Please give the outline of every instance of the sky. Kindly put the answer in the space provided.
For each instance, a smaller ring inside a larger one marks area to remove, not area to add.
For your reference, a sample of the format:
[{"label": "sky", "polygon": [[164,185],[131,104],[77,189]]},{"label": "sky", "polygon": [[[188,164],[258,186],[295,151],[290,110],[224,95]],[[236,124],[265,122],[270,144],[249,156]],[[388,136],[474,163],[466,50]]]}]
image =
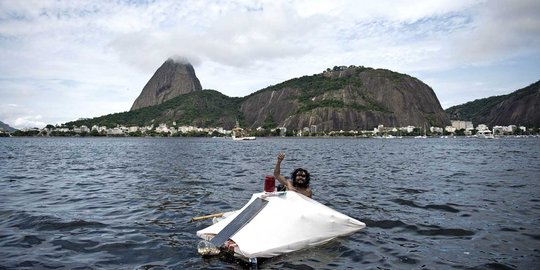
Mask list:
[{"label": "sky", "polygon": [[48,124],[56,125],[82,118],[91,118],[113,113],[128,111],[154,72],[169,58],[187,58],[194,67],[203,89],[213,89],[231,97],[242,97],[261,89],[297,77],[316,74],[335,66],[361,66],[387,69],[417,77],[433,89],[444,109],[481,98],[507,94],[540,80],[540,1],[536,0],[428,0],[328,1],[306,0],[293,1],[201,0],[112,1],[0,0],[0,120],[15,128],[42,127]]}]

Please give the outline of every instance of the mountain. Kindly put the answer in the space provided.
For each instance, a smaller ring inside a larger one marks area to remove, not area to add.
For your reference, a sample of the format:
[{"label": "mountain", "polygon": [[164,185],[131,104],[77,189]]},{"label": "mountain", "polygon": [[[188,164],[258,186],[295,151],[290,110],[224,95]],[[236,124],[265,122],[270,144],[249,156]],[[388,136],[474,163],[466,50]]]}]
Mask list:
[{"label": "mountain", "polygon": [[242,117],[238,111],[242,98],[233,98],[226,96],[215,90],[202,90],[188,93],[166,101],[159,105],[146,107],[136,110],[125,112],[112,114],[90,119],[86,119],[65,123],[67,127],[84,125],[90,127],[94,125],[100,126],[115,127],[118,125],[129,126],[142,126],[157,125],[164,123],[170,126],[174,121],[178,125],[189,125],[201,127],[223,127],[231,130],[235,124],[235,120]]},{"label": "mountain", "polygon": [[144,87],[140,95],[134,102],[130,110],[133,111],[145,107],[157,105],[183,94],[202,90],[202,87],[195,73],[193,66],[185,60],[180,61],[176,61],[170,58],[162,64]]},{"label": "mountain", "polygon": [[350,67],[335,67],[319,74],[297,78],[266,88],[248,96],[242,104],[241,110],[249,127],[254,128],[260,126],[264,123],[270,121],[276,122],[280,126],[284,126],[290,129],[299,129],[313,125],[317,125],[318,130],[369,130],[381,124],[385,126],[395,127],[411,125],[420,126],[443,126],[451,124],[449,119],[443,110],[433,90],[421,81],[413,77],[387,70],[352,66]]},{"label": "mountain", "polygon": [[451,107],[445,110],[451,119],[459,120],[472,121],[474,125],[485,124],[489,126],[500,125],[520,125],[540,127],[540,81],[537,82],[510,94],[480,99],[456,106]]},{"label": "mountain", "polygon": [[18,129],[13,128],[10,126],[6,124],[1,121],[0,122],[0,129],[5,131],[8,132],[13,132],[17,130]]},{"label": "mountain", "polygon": [[[237,119],[243,127],[254,128],[261,126],[266,128],[285,127],[291,130],[297,130],[315,125],[319,131],[344,130],[369,130],[381,125],[392,127],[412,125],[419,126],[444,126],[450,124],[449,118],[442,108],[433,90],[421,81],[410,76],[387,70],[351,66],[328,69],[322,73],[293,79],[263,89],[243,98],[234,98],[228,97],[214,90],[192,90],[169,99],[164,99],[157,105],[144,107],[127,112],[67,123],[68,126],[74,125],[99,126],[134,125],[143,126],[162,123],[206,127],[216,127],[221,126],[227,129],[231,129]],[[154,75],[140,95],[151,93],[149,85],[166,85],[168,90],[177,87],[164,70],[171,70],[178,65],[169,59]],[[193,71],[192,81],[198,81]],[[154,102],[160,101],[154,98]]]},{"label": "mountain", "polygon": [[267,118],[271,118],[282,126],[295,129],[317,125],[318,130],[363,130],[372,129],[380,124],[391,127],[412,125],[419,126],[427,125],[442,126],[451,124],[432,89],[418,79],[388,70],[351,66],[347,67],[335,67],[320,74],[293,79],[257,92],[247,97],[243,103],[241,110],[246,118],[246,122],[253,128],[262,124]]}]

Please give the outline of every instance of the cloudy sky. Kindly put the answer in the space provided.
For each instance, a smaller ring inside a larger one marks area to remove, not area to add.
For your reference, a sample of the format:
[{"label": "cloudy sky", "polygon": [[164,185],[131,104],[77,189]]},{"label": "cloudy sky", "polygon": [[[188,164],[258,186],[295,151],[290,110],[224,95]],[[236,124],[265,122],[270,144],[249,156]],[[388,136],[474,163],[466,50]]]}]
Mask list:
[{"label": "cloudy sky", "polygon": [[444,108],[481,98],[511,93],[540,79],[540,0],[479,1],[469,0],[337,1],[293,0],[247,1],[176,1],[95,1],[0,0],[0,120],[16,128],[39,127],[129,110],[132,104],[154,72],[168,57],[187,57],[192,63],[204,89],[215,89],[229,96],[244,96],[268,86],[296,77],[315,74],[333,66],[352,65],[388,69],[416,77],[432,87]]}]

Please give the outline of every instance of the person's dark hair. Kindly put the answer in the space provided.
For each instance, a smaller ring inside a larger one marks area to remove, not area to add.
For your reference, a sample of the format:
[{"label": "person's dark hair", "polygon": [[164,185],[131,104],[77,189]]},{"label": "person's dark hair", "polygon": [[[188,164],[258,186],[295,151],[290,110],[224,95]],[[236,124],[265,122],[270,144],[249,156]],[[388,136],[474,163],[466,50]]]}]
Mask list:
[{"label": "person's dark hair", "polygon": [[[293,186],[298,187],[305,188],[309,187],[310,181],[310,175],[308,171],[302,168],[297,168],[292,172],[291,177],[293,184]],[[296,179],[296,177],[299,172],[304,172],[306,176],[305,178],[305,182],[302,184],[298,183]]]}]

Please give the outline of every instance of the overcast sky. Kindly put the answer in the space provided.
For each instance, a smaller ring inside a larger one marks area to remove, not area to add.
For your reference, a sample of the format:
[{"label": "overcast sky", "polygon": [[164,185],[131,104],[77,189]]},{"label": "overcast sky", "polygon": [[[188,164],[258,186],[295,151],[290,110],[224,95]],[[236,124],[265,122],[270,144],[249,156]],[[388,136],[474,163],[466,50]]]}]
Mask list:
[{"label": "overcast sky", "polygon": [[146,83],[160,65],[170,57],[188,57],[204,89],[215,89],[228,96],[242,97],[261,89],[295,77],[320,73],[327,68],[352,65],[388,69],[416,77],[433,88],[443,108],[490,96],[507,94],[540,80],[540,0],[478,1],[469,0],[339,1],[234,1],[95,1],[0,0],[0,120],[15,128],[38,127],[119,112],[128,111]]}]

